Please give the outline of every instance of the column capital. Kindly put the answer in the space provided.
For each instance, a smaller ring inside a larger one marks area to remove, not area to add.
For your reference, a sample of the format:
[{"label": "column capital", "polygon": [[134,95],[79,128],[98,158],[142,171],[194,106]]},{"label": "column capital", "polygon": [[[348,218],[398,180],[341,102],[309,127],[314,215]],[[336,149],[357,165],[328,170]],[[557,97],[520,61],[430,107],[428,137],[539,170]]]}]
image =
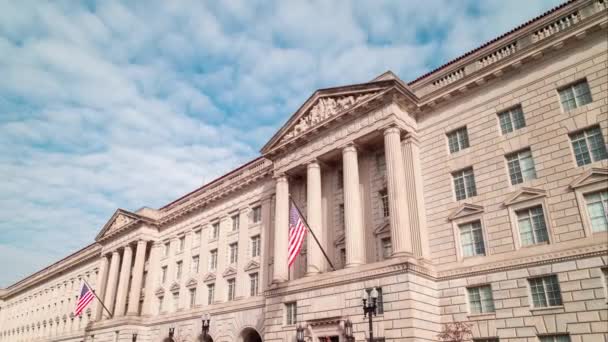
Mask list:
[{"label": "column capital", "polygon": [[343,154],[344,153],[349,152],[357,152],[358,148],[358,146],[353,142],[349,142],[349,143],[345,145],[342,149]]},{"label": "column capital", "polygon": [[287,182],[288,180],[287,175],[284,173],[275,173],[273,176],[276,182]]},{"label": "column capital", "polygon": [[394,124],[391,124],[383,129],[383,133],[385,136],[391,134],[398,134],[400,135],[402,131],[403,130]]},{"label": "column capital", "polygon": [[412,144],[419,145],[420,142],[417,136],[412,133],[408,133],[403,139],[401,142],[403,146],[403,144]]},{"label": "column capital", "polygon": [[320,166],[321,162],[316,158],[314,158],[307,162],[307,167],[308,169],[313,168],[320,168]]}]

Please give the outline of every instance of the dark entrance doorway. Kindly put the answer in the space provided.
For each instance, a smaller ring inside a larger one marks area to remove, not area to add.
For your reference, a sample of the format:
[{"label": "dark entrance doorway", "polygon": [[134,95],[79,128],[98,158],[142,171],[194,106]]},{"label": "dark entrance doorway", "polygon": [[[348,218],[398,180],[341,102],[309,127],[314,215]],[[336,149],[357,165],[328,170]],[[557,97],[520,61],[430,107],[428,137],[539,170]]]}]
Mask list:
[{"label": "dark entrance doorway", "polygon": [[319,342],[339,342],[339,336],[325,336],[323,337],[319,337]]},{"label": "dark entrance doorway", "polygon": [[262,338],[256,330],[252,328],[245,328],[241,333],[241,337],[243,342],[262,342]]}]

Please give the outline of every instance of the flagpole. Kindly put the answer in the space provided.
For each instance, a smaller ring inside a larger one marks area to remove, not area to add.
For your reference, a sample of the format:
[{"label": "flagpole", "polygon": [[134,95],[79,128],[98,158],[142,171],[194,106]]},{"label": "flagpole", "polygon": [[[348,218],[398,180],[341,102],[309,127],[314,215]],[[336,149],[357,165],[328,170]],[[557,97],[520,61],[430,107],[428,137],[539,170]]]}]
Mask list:
[{"label": "flagpole", "polygon": [[330,266],[334,272],[336,270],[325,251],[321,245],[306,219],[299,209],[292,197],[289,195],[290,200],[298,212],[300,216],[303,220],[306,226],[313,237],[315,241],[321,250],[326,259]]},{"label": "flagpole", "polygon": [[107,308],[103,302],[97,295],[96,293],[87,281],[83,278],[84,283],[87,285],[94,295],[98,300],[102,306],[109,315],[110,317],[108,318],[112,318],[113,316]]}]

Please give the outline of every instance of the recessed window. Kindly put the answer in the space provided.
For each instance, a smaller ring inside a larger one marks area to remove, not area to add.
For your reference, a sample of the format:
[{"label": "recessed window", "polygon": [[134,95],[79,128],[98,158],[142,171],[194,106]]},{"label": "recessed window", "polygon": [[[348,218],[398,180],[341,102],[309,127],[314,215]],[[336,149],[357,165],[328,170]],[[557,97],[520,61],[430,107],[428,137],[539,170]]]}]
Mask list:
[{"label": "recessed window", "polygon": [[170,242],[166,242],[164,245],[163,252],[163,256],[167,256],[169,255],[170,247]]},{"label": "recessed window", "polygon": [[521,183],[536,178],[536,175],[533,157],[530,149],[524,150],[509,154],[506,156],[510,178],[513,185]]},{"label": "recessed window", "polygon": [[193,246],[199,246],[201,242],[201,232],[202,231],[198,230],[194,232],[193,241]]},{"label": "recessed window", "polygon": [[193,288],[189,290],[189,297],[190,295],[189,302],[189,307],[192,308],[196,305],[196,288]]},{"label": "recessed window", "polygon": [[258,235],[251,237],[251,255],[252,257],[256,257],[260,256],[261,242],[260,236]]},{"label": "recessed window", "polygon": [[198,255],[192,257],[191,269],[192,273],[196,274],[199,273],[199,263],[200,259]]},{"label": "recessed window", "polygon": [[339,221],[342,227],[346,226],[345,225],[345,208],[343,203],[340,203],[338,207],[339,217]]},{"label": "recessed window", "polygon": [[593,232],[601,232],[608,231],[608,190],[604,190],[595,192],[584,195],[590,222],[591,222],[591,227]]},{"label": "recessed window", "polygon": [[567,334],[559,334],[555,335],[549,335],[539,336],[539,341],[542,342],[570,342],[570,336]]},{"label": "recessed window", "polygon": [[215,271],[217,268],[217,255],[218,257],[217,249],[215,249],[210,251],[209,260],[209,271]]},{"label": "recessed window", "polygon": [[253,273],[251,274],[250,275],[250,296],[257,296],[259,288],[259,274],[257,273]]},{"label": "recessed window", "polygon": [[178,261],[177,263],[176,261],[176,268],[175,279],[177,280],[181,279],[183,263],[182,261]]},{"label": "recessed window", "polygon": [[236,214],[231,217],[232,227],[232,231],[238,231],[239,229],[239,216],[240,215]]},{"label": "recessed window", "polygon": [[462,127],[447,134],[448,138],[449,149],[450,153],[454,153],[469,147],[469,142],[467,129],[466,127]]},{"label": "recessed window", "polygon": [[161,284],[164,284],[166,282],[167,276],[167,266],[163,266],[161,269]]},{"label": "recessed window", "polygon": [[501,131],[503,135],[509,133],[526,126],[523,111],[521,106],[518,106],[511,109],[502,112],[498,114],[500,125]]},{"label": "recessed window", "polygon": [[178,248],[178,252],[182,252],[184,250],[185,246],[185,236],[184,238],[183,236],[179,238]]},{"label": "recessed window", "polygon": [[469,302],[470,312],[473,314],[478,314],[495,312],[494,301],[493,302],[492,290],[490,285],[483,285],[485,286],[473,287],[467,289]]},{"label": "recessed window", "polygon": [[389,217],[390,215],[389,202],[388,193],[387,189],[384,189],[379,192],[379,196],[381,201],[381,205],[383,216],[384,217]]},{"label": "recessed window", "polygon": [[285,303],[286,320],[285,322],[286,324],[287,325],[292,325],[297,323],[297,303],[295,302]]},{"label": "recessed window", "polygon": [[207,295],[208,293],[207,300],[207,304],[209,305],[213,304],[214,300],[215,288],[215,284],[208,284],[207,287]]},{"label": "recessed window", "polygon": [[257,223],[261,222],[262,218],[262,215],[261,206],[257,206],[252,208],[252,215],[253,223]]},{"label": "recessed window", "polygon": [[162,313],[163,312],[164,296],[163,298],[162,296],[158,298],[158,314]]},{"label": "recessed window", "polygon": [[533,307],[545,307],[562,305],[561,293],[557,276],[555,275],[529,279],[529,283],[532,297]]},{"label": "recessed window", "polygon": [[481,221],[475,221],[473,222],[459,225],[461,248],[462,246],[462,252],[464,257],[476,256],[481,255],[485,255],[485,248],[482,229]]},{"label": "recessed window", "polygon": [[341,248],[339,252],[340,260],[342,266],[345,267],[346,263],[346,250],[345,248]]},{"label": "recessed window", "polygon": [[541,205],[524,209],[516,211],[522,246],[532,245],[540,243],[548,242],[548,235],[546,223],[542,206]]},{"label": "recessed window", "polygon": [[455,194],[457,200],[460,200],[475,196],[477,195],[476,191],[476,187],[474,174],[472,168],[468,168],[463,170],[452,173],[453,178]]},{"label": "recessed window", "polygon": [[608,268],[603,268],[602,271],[603,278],[605,290],[605,297],[608,298]]},{"label": "recessed window", "polygon": [[570,134],[570,137],[577,165],[581,166],[602,160],[608,159],[608,155],[600,127],[598,126],[594,126],[578,132]]},{"label": "recessed window", "polygon": [[390,237],[385,237],[387,238],[382,238],[381,241],[382,253],[383,259],[387,259],[391,257],[393,251],[392,246],[392,242]]},{"label": "recessed window", "polygon": [[235,279],[230,279],[227,281],[228,289],[228,294],[227,292],[228,297],[228,301],[231,301],[235,299],[236,291],[236,283]]},{"label": "recessed window", "polygon": [[220,223],[218,222],[216,222],[212,224],[211,232],[210,237],[212,239],[216,239],[219,237]]},{"label": "recessed window", "polygon": [[569,111],[576,108],[592,102],[592,98],[588,84],[586,80],[582,80],[562,88],[558,91],[559,93],[561,103],[564,111]]},{"label": "recessed window", "polygon": [[229,245],[229,260],[231,264],[234,263],[236,263],[238,259],[238,243],[233,243]]}]

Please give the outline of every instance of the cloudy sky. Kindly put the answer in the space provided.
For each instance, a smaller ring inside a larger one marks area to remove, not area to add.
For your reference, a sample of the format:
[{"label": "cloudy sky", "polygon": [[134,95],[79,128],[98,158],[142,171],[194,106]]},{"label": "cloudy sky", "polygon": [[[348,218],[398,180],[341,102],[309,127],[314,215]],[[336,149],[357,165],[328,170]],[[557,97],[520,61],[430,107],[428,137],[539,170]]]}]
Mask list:
[{"label": "cloudy sky", "polygon": [[4,287],[92,242],[93,238],[117,207],[134,210],[144,206],[159,207],[255,156],[269,137],[316,88],[368,81],[388,68],[407,81],[461,54],[558,4],[560,0],[408,1],[255,1],[251,0],[193,1],[25,1],[0,0],[0,287]]}]

